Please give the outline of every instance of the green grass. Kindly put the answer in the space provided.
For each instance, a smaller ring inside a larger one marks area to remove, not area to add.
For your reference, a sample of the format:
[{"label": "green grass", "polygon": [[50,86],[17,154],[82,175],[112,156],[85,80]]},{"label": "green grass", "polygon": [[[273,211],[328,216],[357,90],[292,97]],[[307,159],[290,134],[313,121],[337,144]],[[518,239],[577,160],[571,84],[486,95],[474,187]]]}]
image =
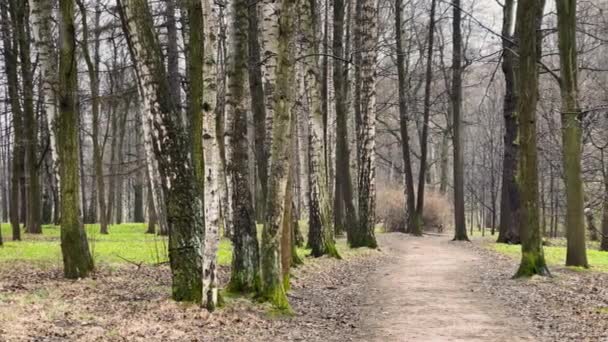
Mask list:
[{"label": "green grass", "polygon": [[[110,225],[109,230],[110,234],[106,235],[99,234],[99,224],[85,225],[90,248],[96,264],[125,264],[132,263],[155,264],[168,261],[167,248],[167,238],[152,234],[144,234],[147,228],[146,224],[138,223],[125,223],[118,225]],[[26,234],[22,232],[22,241],[11,241],[11,229],[9,224],[2,222],[1,227],[4,246],[0,248],[0,265],[13,261],[26,261],[42,266],[50,266],[61,265],[62,259],[60,245],[60,230],[58,226],[48,225],[43,226],[43,234],[39,235]],[[218,264],[223,265],[230,265],[232,257],[232,245],[228,239],[221,239],[218,253]],[[302,258],[310,253],[306,249],[298,248],[297,252]],[[257,228],[261,231],[261,225]]]},{"label": "green grass", "polygon": [[[559,245],[558,246],[559,240],[554,243],[552,238],[550,242],[556,245],[543,247],[546,261],[551,266],[562,266],[565,264],[566,252],[566,247]],[[590,270],[602,272],[608,272],[608,252],[604,252],[594,249],[588,249],[587,252],[588,261],[590,265]],[[521,245],[516,245],[498,244],[493,242],[488,245],[491,249],[519,260],[521,256]],[[569,269],[576,270],[585,270],[578,267],[568,267]]]}]

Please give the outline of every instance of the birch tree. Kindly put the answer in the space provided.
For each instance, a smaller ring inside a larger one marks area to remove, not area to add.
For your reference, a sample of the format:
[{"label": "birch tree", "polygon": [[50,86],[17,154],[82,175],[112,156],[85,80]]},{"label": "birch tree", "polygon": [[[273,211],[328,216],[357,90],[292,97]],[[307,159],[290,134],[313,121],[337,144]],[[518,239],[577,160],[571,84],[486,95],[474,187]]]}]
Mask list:
[{"label": "birch tree", "polygon": [[189,155],[189,139],[169,90],[169,84],[160,53],[160,45],[153,24],[153,19],[146,0],[119,1],[119,8],[131,55],[138,79],[140,96],[144,106],[142,114],[144,135],[151,140],[155,159],[158,163],[166,209],[169,232],[169,256],[172,275],[172,296],[174,300],[200,303],[202,299],[202,261],[203,235],[202,198],[196,178],[192,161]]},{"label": "birch tree", "polygon": [[219,175],[220,162],[216,122],[217,102],[217,63],[216,59],[218,46],[217,45],[218,23],[215,3],[211,0],[203,1],[204,45],[203,72],[203,101],[202,105],[203,117],[203,132],[204,177],[205,233],[203,263],[203,305],[212,311],[218,304],[217,254],[219,243],[220,204],[219,191]]},{"label": "birch tree", "polygon": [[229,178],[232,182],[231,197],[233,220],[233,246],[232,269],[229,287],[230,291],[243,292],[258,292],[260,288],[259,248],[252,197],[249,180],[249,164],[247,134],[247,120],[245,90],[245,80],[247,69],[247,36],[248,27],[247,22],[248,4],[247,0],[236,0],[231,2],[233,18],[230,23],[230,40],[231,46],[227,69],[226,108],[226,122],[225,137],[227,153],[227,165],[226,169]]},{"label": "birch tree", "polygon": [[56,143],[55,122],[57,107],[55,90],[57,81],[57,73],[54,68],[55,57],[51,27],[53,17],[52,6],[52,2],[41,0],[29,0],[30,16],[30,20],[32,24],[32,35],[35,45],[42,84],[45,117],[49,132],[50,150],[52,161],[52,175],[58,189],[60,186],[58,174],[58,156]]},{"label": "birch tree", "polygon": [[359,215],[357,228],[352,231],[350,241],[351,247],[364,247],[377,248],[377,243],[375,237],[375,172],[376,96],[376,63],[377,55],[376,48],[378,37],[377,19],[378,21],[377,4],[375,0],[358,0],[362,9],[357,24],[361,47],[360,82],[360,103],[361,121],[358,133],[359,164],[358,179],[358,197]]},{"label": "birch tree", "polygon": [[316,28],[314,17],[315,0],[301,0],[299,7],[303,33],[302,43],[304,71],[304,81],[308,104],[309,142],[308,146],[309,164],[308,173],[310,189],[308,193],[309,209],[309,244],[313,256],[317,257],[327,254],[339,258],[334,240],[331,204],[327,178],[328,178],[325,158],[327,145],[323,144],[324,134],[324,121],[321,103],[321,94],[320,71],[318,65],[318,47],[315,36]]},{"label": "birch tree", "polygon": [[[295,0],[281,0],[280,7],[274,7],[273,16],[277,17],[278,26],[276,83],[271,82],[273,109],[266,114],[272,113],[271,147],[269,151],[270,161],[268,191],[265,208],[266,212],[262,237],[262,253],[261,257],[262,273],[262,288],[261,297],[275,305],[278,309],[290,310],[283,284],[280,255],[281,227],[281,220],[283,219],[287,178],[289,169],[288,154],[290,143],[289,133],[290,129],[291,114],[294,98],[294,59],[292,54],[294,48],[293,39],[295,23]],[[273,19],[265,17],[265,22]]]}]

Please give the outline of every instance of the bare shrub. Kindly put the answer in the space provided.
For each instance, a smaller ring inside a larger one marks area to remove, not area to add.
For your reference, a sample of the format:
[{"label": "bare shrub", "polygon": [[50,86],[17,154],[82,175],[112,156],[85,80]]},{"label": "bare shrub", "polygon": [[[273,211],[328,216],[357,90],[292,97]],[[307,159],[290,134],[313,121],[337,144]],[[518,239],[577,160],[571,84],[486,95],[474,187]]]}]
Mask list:
[{"label": "bare shrub", "polygon": [[448,227],[452,227],[453,217],[453,209],[451,203],[446,196],[434,191],[427,191],[425,194],[425,201],[423,215],[423,220],[425,229],[435,229],[440,231]]},{"label": "bare shrub", "polygon": [[397,187],[393,188],[384,187],[377,189],[376,207],[377,219],[383,226],[384,230],[388,232],[405,231],[406,224],[405,201],[403,191]]},{"label": "bare shrub", "polygon": [[[385,231],[389,232],[404,231],[406,226],[405,198],[403,192],[403,188],[399,186],[390,187],[384,186],[377,190],[376,208],[377,218],[379,222],[383,225]],[[452,225],[453,214],[452,205],[446,196],[430,190],[425,191],[425,203],[423,215],[423,220],[425,229],[432,230],[442,230]]]}]

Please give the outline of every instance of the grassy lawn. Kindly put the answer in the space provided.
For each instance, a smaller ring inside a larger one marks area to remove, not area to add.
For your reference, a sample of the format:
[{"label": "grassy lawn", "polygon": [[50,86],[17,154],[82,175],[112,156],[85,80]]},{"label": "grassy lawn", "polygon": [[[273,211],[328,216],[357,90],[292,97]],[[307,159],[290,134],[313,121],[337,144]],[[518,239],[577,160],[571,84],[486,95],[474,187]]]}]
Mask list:
[{"label": "grassy lawn", "polygon": [[[167,248],[167,238],[152,234],[146,234],[147,225],[142,223],[126,223],[118,225],[113,225],[109,227],[110,234],[106,235],[99,234],[99,224],[85,225],[90,248],[96,264],[102,264],[109,265],[133,263],[155,264],[168,261]],[[4,246],[0,248],[0,267],[12,261],[25,261],[43,267],[57,266],[62,264],[62,259],[60,245],[60,230],[58,226],[50,225],[43,226],[43,234],[37,235],[22,233],[22,241],[11,241],[11,229],[9,223],[1,223]],[[230,265],[232,256],[232,245],[228,239],[222,239],[218,253],[218,261],[220,265]],[[360,253],[361,251],[349,249],[344,239],[338,239],[337,247],[342,256],[346,257]],[[297,252],[302,259],[309,254],[310,250],[298,247]],[[306,224],[301,224],[304,234],[306,234]],[[258,226],[260,240],[262,227]]]},{"label": "grassy lawn", "polygon": [[[566,240],[562,238],[545,239],[551,245],[543,247],[546,260],[549,266],[564,266],[566,257]],[[608,252],[599,251],[599,242],[587,241],[587,255],[591,271],[608,272]],[[521,246],[517,245],[499,244],[495,242],[497,234],[493,237],[489,234],[489,228],[486,232],[485,237],[481,238],[481,233],[474,229],[473,237],[481,239],[487,242],[486,246],[491,249],[500,253],[514,258],[518,260],[521,256]],[[575,267],[568,267],[569,269],[578,270],[584,270],[583,268]]]}]

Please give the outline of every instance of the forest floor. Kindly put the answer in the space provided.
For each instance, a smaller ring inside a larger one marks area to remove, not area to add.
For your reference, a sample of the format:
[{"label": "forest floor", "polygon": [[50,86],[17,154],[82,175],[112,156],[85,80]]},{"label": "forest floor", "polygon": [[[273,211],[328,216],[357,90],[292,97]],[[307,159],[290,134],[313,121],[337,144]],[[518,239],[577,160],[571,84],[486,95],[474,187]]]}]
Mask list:
[{"label": "forest floor", "polygon": [[[536,278],[515,281],[510,278],[517,268],[518,259],[499,253],[484,240],[476,240],[472,243],[450,242],[448,236],[427,236],[419,238],[394,233],[378,235],[380,250],[342,250],[344,260],[325,258],[309,259],[294,271],[289,298],[295,314],[291,316],[279,316],[268,307],[243,298],[227,297],[225,307],[211,314],[193,305],[175,303],[170,300],[170,273],[167,265],[102,264],[93,278],[74,281],[63,280],[59,266],[40,267],[28,261],[0,262],[0,341],[343,341],[608,341],[608,274],[552,267],[554,278]],[[220,276],[224,283],[227,279],[229,266],[221,266]]]}]

